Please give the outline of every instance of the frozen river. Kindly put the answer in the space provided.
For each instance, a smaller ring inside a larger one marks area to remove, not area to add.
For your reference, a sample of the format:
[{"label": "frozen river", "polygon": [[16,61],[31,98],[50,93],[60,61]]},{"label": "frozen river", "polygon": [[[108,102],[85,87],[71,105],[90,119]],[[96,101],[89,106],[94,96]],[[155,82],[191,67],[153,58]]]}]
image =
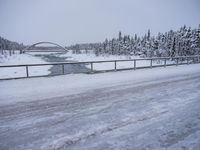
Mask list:
[{"label": "frozen river", "polygon": [[[79,73],[88,72],[91,70],[89,69],[83,64],[69,64],[64,66],[64,74]],[[48,55],[40,54],[34,55],[41,58],[47,62],[53,62],[51,63],[58,62],[74,62],[72,61],[67,61],[67,58],[69,57],[60,57],[56,55],[57,53],[55,54],[53,53]],[[62,74],[62,66],[60,65],[54,65],[48,70],[50,71],[50,75]]]}]

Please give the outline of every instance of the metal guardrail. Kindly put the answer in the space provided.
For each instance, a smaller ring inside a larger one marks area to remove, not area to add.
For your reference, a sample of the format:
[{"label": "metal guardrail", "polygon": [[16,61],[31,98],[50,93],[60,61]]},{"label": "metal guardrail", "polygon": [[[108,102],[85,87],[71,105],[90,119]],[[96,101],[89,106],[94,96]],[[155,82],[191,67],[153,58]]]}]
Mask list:
[{"label": "metal guardrail", "polygon": [[[18,77],[12,77],[4,78],[0,78],[0,80],[17,79],[25,78],[38,77],[43,77],[60,75],[64,75],[65,73],[65,65],[69,65],[69,64],[73,65],[78,64],[82,64],[86,65],[90,64],[90,70],[86,72],[79,72],[82,73],[90,73],[105,72],[112,71],[129,70],[134,69],[132,70],[148,68],[163,67],[175,65],[182,65],[187,64],[200,63],[200,55],[196,55],[194,56],[188,56],[170,57],[157,57],[153,58],[137,59],[119,60],[98,61],[77,62],[60,62],[50,63],[36,64],[32,64],[14,65],[0,65],[0,69],[3,68],[22,67],[24,67],[26,72],[26,76]],[[54,65],[60,65],[62,70],[60,74],[52,75],[47,75],[31,76],[29,73],[29,67],[40,66],[51,66]],[[94,64],[101,63],[107,63],[111,62],[114,62],[113,69],[106,70],[102,70],[98,71],[99,70],[94,70]],[[122,69],[117,68],[117,63],[120,62],[126,62],[128,61],[132,61],[133,63],[133,67],[129,68],[120,68]],[[137,66],[137,62],[140,61],[146,61],[149,60],[150,62],[151,63],[147,66]],[[153,65],[153,61],[155,61],[156,60],[160,60],[164,61],[164,64],[158,65]],[[172,64],[169,64],[168,65],[167,60],[171,60],[176,62]]]}]

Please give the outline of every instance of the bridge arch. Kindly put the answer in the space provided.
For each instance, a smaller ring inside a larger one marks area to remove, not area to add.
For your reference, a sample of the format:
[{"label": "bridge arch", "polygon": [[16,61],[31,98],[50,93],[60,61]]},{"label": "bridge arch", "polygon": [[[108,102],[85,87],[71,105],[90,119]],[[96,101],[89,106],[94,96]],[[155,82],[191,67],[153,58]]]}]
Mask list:
[{"label": "bridge arch", "polygon": [[[37,45],[44,44],[50,44],[58,47],[62,49],[62,50],[67,52],[68,50],[62,46],[56,43],[50,42],[38,42],[34,44],[31,44],[33,45],[26,47],[23,51],[22,49],[23,54],[24,52],[28,52],[29,50]],[[44,49],[44,51],[45,51],[45,50]]]}]

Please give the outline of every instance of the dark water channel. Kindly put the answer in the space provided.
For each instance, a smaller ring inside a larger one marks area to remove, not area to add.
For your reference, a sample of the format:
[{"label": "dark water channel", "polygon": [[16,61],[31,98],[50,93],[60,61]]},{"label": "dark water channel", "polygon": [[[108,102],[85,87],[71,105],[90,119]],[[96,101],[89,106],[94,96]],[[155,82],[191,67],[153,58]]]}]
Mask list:
[{"label": "dark water channel", "polygon": [[[73,62],[75,61],[67,60],[67,59],[71,57],[60,57],[58,56],[64,53],[52,53],[50,54],[37,54],[33,56],[39,57],[46,61],[47,62],[53,62],[51,63],[58,62]],[[65,65],[64,66],[64,74],[81,73],[87,73],[91,70],[89,69],[83,64],[67,64]],[[49,70],[51,73],[48,75],[53,75],[62,74],[62,65],[53,65]]]}]

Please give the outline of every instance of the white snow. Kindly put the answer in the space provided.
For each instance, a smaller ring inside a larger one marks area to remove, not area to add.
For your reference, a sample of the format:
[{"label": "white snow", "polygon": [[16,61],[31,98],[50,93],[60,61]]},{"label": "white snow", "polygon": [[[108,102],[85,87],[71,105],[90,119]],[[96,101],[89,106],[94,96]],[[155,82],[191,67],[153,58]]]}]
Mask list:
[{"label": "white snow", "polygon": [[[46,63],[45,61],[39,58],[32,55],[26,54],[15,54],[11,56],[4,56],[4,58],[1,54],[0,61],[0,65],[16,65],[33,64],[39,64]],[[25,77],[26,75],[26,68],[24,67],[14,67],[10,68],[0,68],[0,77],[1,79],[5,78],[16,77]],[[51,68],[50,64],[49,66],[39,66],[29,67],[29,74],[32,76],[46,75],[50,73],[49,69]]]},{"label": "white snow", "polygon": [[67,75],[45,78],[19,79],[19,80],[0,81],[0,141],[2,149],[27,149],[32,150],[36,149],[49,150],[100,150],[104,149],[108,150],[117,149],[135,149],[139,150],[146,149],[152,150],[156,149],[163,150],[192,149],[196,150],[200,148],[200,108],[200,103],[199,99],[200,93],[200,64],[175,66],[163,68],[146,69],[133,71],[114,72],[88,75],[84,74]]},{"label": "white snow", "polygon": [[[95,54],[91,53],[89,53],[73,54],[72,51],[67,52],[69,53],[63,54],[55,54],[56,56],[61,57],[67,57],[66,60],[71,61],[80,62],[97,61],[101,61],[118,60],[125,60],[134,59],[138,59],[141,57],[137,56],[127,56],[121,55],[123,56],[113,55],[102,55],[96,56]],[[97,71],[106,70],[113,70],[115,65],[114,62],[104,62],[102,63],[94,63],[93,65],[93,69]],[[133,68],[134,64],[134,62],[132,61],[128,61],[124,62],[117,62],[117,69],[129,68]],[[137,66],[148,66],[150,65],[150,61],[139,61],[137,64]],[[90,69],[91,68],[90,64],[86,65],[86,67]],[[34,54],[33,52],[32,54]],[[38,54],[37,52],[36,54]]]},{"label": "white snow", "polygon": [[[121,60],[138,59],[141,57],[137,56],[122,56],[104,55],[96,56],[92,53],[84,54],[85,53],[79,54],[74,54],[70,51],[67,53],[58,53],[52,52],[48,53],[44,52],[35,52],[27,54],[17,54],[10,56],[4,57],[0,57],[0,65],[10,65],[31,64],[37,64],[48,63],[46,62],[40,58],[35,56],[36,54],[45,55],[53,55],[62,58],[62,57],[66,57],[66,61],[84,62],[85,61],[98,61],[117,60]],[[26,68],[24,67],[14,67],[10,68],[1,68],[0,71],[0,77],[1,79],[5,78],[24,77],[26,76]],[[39,66],[29,67],[29,75],[31,76],[35,76],[46,75],[50,73],[49,69],[53,66],[50,65],[48,66]],[[115,62],[104,62],[102,63],[94,63],[93,65],[93,69],[97,71],[106,70],[113,70],[115,66]],[[120,62],[116,63],[118,69],[133,68],[134,66],[134,62],[132,61],[124,61]],[[136,62],[136,67],[141,67],[150,66],[150,61],[148,60],[141,60]],[[153,65],[157,65],[164,64],[164,61],[159,60],[157,61],[153,61]],[[90,69],[91,65],[86,63],[86,67]],[[169,61],[166,63],[175,63]]]},{"label": "white snow", "polygon": [[[67,57],[66,61],[67,60],[70,60],[78,62],[91,61],[100,61],[117,60],[121,60],[138,59],[142,59],[138,56],[128,56],[120,55],[122,56],[114,55],[102,55],[96,56],[96,55],[92,53],[88,53],[74,54],[70,51],[69,52],[65,54],[60,54],[56,56],[63,57]],[[115,65],[114,62],[104,62],[102,63],[94,63],[93,65],[93,69],[97,71],[106,70],[113,70]],[[117,69],[133,68],[134,66],[134,62],[132,61],[120,61],[122,62],[117,62]],[[136,67],[145,67],[150,66],[150,60],[141,60],[136,62]],[[159,61],[155,60],[157,61],[153,61],[153,65],[159,65],[164,64],[164,61],[158,60]],[[87,64],[89,65],[85,65],[89,68],[91,68],[90,64]],[[173,62],[167,61],[167,63],[175,63]]]},{"label": "white snow", "polygon": [[172,66],[171,67],[161,68],[145,69],[133,71],[134,70],[128,71],[116,72],[97,74],[87,75],[89,74],[76,74],[64,75],[53,77],[45,77],[39,78],[23,79],[7,81],[1,81],[0,84],[1,93],[0,96],[0,104],[6,104],[11,102],[15,102],[33,100],[38,100],[46,98],[50,98],[56,96],[64,96],[69,95],[73,93],[78,93],[92,89],[111,86],[113,85],[124,84],[128,83],[133,82],[133,84],[137,82],[153,80],[166,79],[174,77],[179,78],[183,77],[187,75],[200,74],[200,64],[196,64],[194,65]]}]

